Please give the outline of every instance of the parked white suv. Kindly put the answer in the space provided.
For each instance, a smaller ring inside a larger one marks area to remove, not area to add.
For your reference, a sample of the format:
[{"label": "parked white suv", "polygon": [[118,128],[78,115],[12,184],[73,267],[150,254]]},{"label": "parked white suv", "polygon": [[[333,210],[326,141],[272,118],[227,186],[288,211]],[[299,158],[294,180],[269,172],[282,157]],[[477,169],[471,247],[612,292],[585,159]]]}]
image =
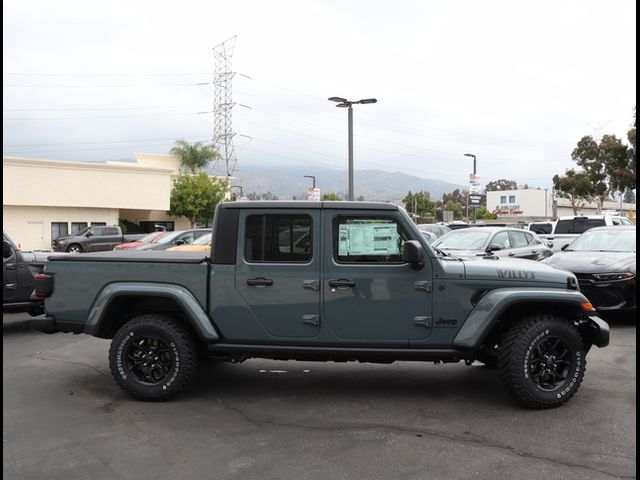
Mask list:
[{"label": "parked white suv", "polygon": [[628,218],[617,215],[589,215],[587,216],[567,216],[559,217],[557,221],[552,224],[553,228],[551,234],[539,234],[540,237],[552,242],[552,247],[554,251],[559,251],[565,245],[570,243],[581,234],[594,227],[611,226],[633,225]]}]

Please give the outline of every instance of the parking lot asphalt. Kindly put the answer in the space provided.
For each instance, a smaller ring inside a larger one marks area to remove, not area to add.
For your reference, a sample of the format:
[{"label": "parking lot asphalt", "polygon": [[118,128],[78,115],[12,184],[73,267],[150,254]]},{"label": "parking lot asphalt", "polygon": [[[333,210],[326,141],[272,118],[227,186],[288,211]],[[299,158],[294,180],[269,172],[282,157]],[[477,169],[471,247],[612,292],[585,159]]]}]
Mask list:
[{"label": "parking lot asphalt", "polygon": [[86,336],[65,334],[48,335],[29,330],[28,315],[3,315],[3,473],[6,479],[292,479],[588,479],[636,478],[636,325],[630,318],[611,320],[612,344],[604,349],[593,348],[587,358],[587,373],[579,392],[568,404],[554,410],[532,411],[519,407],[507,394],[494,370],[475,365],[398,362],[390,365],[292,362],[250,360],[240,364],[206,363],[189,391],[169,403],[136,402],[120,391],[109,373],[107,356],[109,341]]}]

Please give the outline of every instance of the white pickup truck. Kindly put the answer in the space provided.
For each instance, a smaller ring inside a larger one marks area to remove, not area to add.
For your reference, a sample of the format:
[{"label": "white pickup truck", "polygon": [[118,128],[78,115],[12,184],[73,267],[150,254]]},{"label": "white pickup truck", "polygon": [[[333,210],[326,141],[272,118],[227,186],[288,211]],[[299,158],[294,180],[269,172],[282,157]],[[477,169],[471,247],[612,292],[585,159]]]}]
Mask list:
[{"label": "white pickup truck", "polygon": [[[566,245],[570,244],[573,240],[586,231],[594,227],[609,226],[632,225],[629,219],[623,216],[601,215],[589,215],[587,216],[568,216],[560,217],[554,222],[547,223],[537,222],[529,226],[530,229],[537,232],[539,237],[550,243],[554,251],[560,251]],[[549,224],[551,228],[549,232]]]}]

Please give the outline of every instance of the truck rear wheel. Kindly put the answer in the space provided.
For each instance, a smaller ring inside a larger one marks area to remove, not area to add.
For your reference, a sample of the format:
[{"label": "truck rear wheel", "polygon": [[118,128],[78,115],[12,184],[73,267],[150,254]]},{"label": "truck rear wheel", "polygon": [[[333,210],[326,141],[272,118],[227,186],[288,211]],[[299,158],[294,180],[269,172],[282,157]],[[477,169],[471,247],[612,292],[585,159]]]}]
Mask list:
[{"label": "truck rear wheel", "polygon": [[166,400],[183,391],[190,382],[197,368],[197,347],[195,341],[187,329],[169,316],[157,314],[146,314],[134,318],[119,329],[112,341],[109,353],[110,369],[118,385],[128,394],[137,399],[148,401],[161,401]]},{"label": "truck rear wheel", "polygon": [[498,366],[502,381],[515,399],[529,408],[540,409],[557,407],[568,401],[578,390],[586,369],[586,350],[580,335],[574,326],[566,320],[557,316],[548,314],[537,314],[526,317],[512,325],[505,334],[498,356]]}]

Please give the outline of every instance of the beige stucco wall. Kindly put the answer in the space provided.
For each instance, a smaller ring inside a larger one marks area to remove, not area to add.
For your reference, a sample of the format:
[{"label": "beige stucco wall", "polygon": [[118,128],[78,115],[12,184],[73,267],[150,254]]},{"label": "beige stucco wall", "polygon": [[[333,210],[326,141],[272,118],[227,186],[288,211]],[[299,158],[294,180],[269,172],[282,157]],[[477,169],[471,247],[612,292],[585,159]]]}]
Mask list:
[{"label": "beige stucco wall", "polygon": [[[521,213],[517,213],[507,216],[514,217],[520,216],[523,217],[542,217],[553,214],[548,204],[545,210],[545,203],[548,201],[549,191],[533,189],[523,189],[519,190],[515,190],[493,191],[487,192],[487,209],[490,211],[506,211],[510,209]],[[507,197],[507,203],[501,203],[500,199],[503,195]],[[515,202],[509,203],[509,196],[515,196]],[[498,214],[499,217],[507,215]]]},{"label": "beige stucco wall", "polygon": [[71,222],[83,222],[89,225],[93,222],[102,222],[108,225],[118,225],[119,209],[80,208],[66,207],[18,206],[3,205],[3,229],[22,250],[49,250],[51,246],[51,222],[68,222],[68,229],[71,234]]},{"label": "beige stucco wall", "polygon": [[138,162],[113,162],[99,163],[40,160],[11,157],[3,157],[3,205],[76,207],[81,206],[87,208],[120,208],[154,210],[168,210],[170,200],[171,176],[177,172],[179,162],[175,157],[164,155],[137,154]]},{"label": "beige stucco wall", "polygon": [[175,230],[191,229],[191,224],[185,217],[171,217],[164,211],[135,210],[121,209],[120,212],[120,218],[133,222],[137,224],[141,221],[173,221]]}]

